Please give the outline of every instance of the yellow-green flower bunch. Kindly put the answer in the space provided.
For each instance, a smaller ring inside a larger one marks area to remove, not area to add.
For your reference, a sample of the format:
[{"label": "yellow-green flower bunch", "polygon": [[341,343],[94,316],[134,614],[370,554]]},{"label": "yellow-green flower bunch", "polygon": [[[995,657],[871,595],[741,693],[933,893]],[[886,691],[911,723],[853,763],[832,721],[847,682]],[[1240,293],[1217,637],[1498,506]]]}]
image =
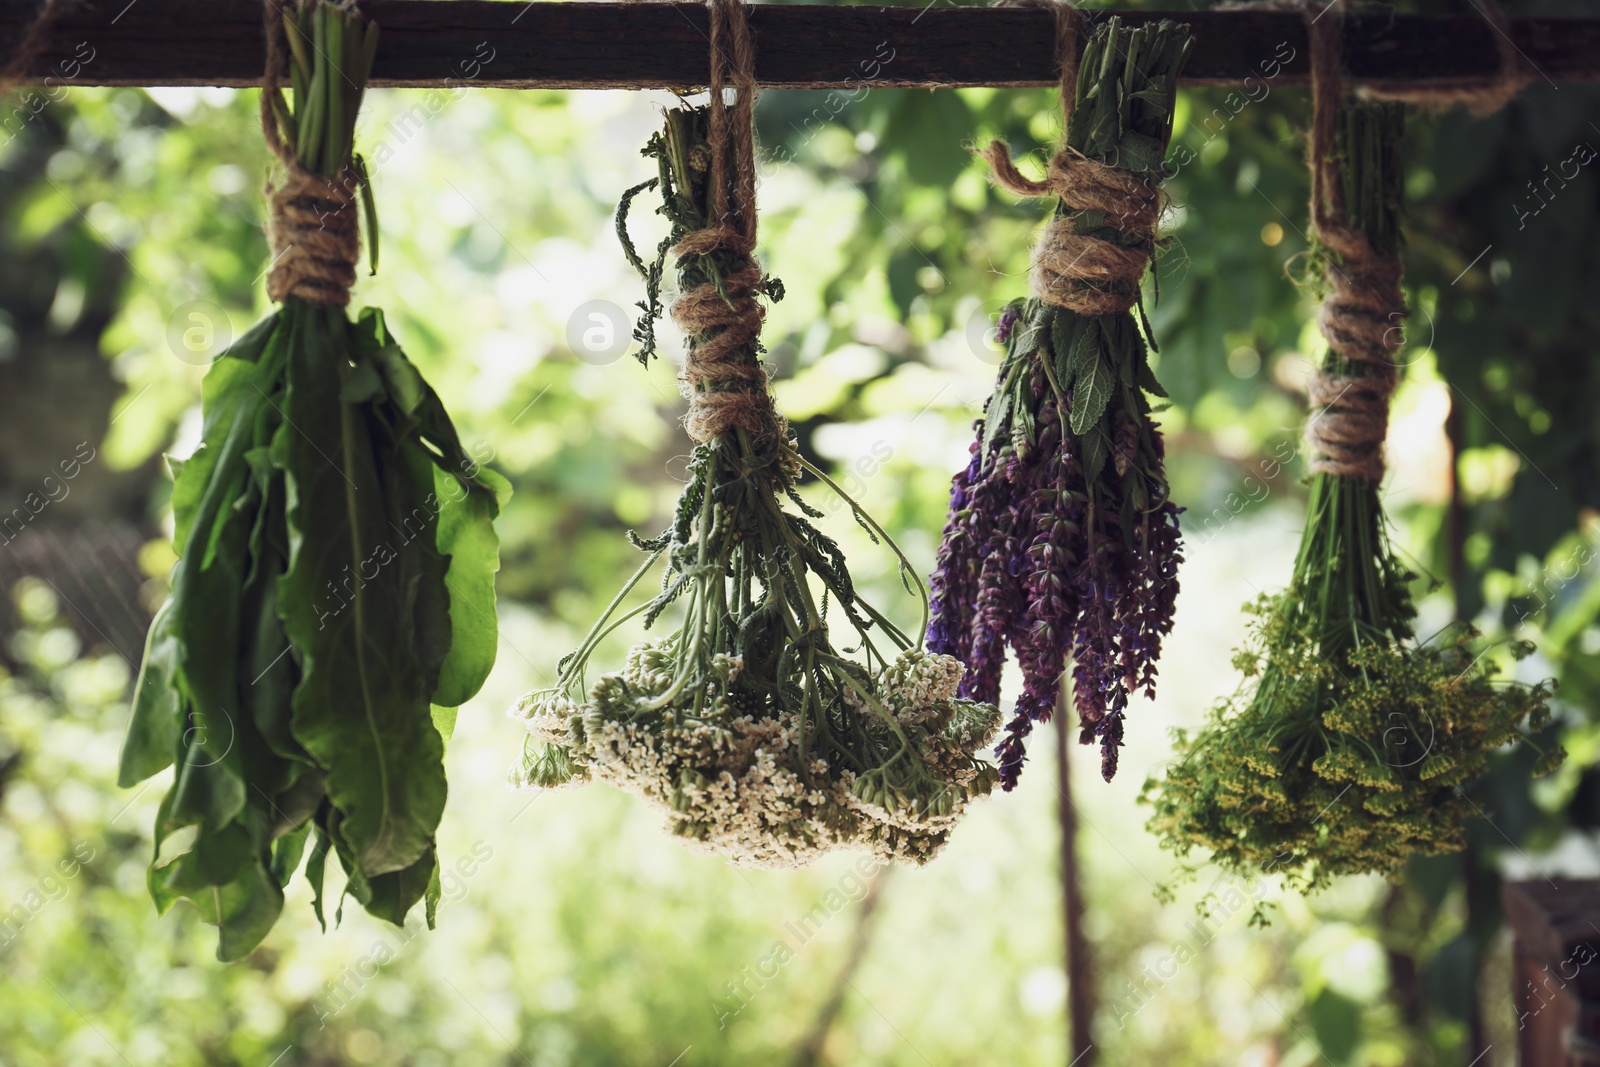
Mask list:
[{"label": "yellow-green flower bunch", "polygon": [[[1497,679],[1498,665],[1473,647],[1476,634],[1462,627],[1426,643],[1413,640],[1416,615],[1407,573],[1391,552],[1380,495],[1388,402],[1400,377],[1395,355],[1403,338],[1394,327],[1404,316],[1400,253],[1403,176],[1399,147],[1405,114],[1398,104],[1329,101],[1324,86],[1315,91],[1318,123],[1333,106],[1333,145],[1313,145],[1313,226],[1323,278],[1320,323],[1330,349],[1309,390],[1315,412],[1307,434],[1312,473],[1305,527],[1289,588],[1254,603],[1251,639],[1235,659],[1247,687],[1220,704],[1198,734],[1179,733],[1176,758],[1161,781],[1147,781],[1141,798],[1155,809],[1149,826],[1180,858],[1205,849],[1216,864],[1246,876],[1275,873],[1307,892],[1342,874],[1395,874],[1409,857],[1451,851],[1464,845],[1464,819],[1478,810],[1462,789],[1486,772],[1491,752],[1547,725],[1552,684],[1524,685]],[[1535,772],[1554,770],[1565,754],[1558,748],[1544,754]]]},{"label": "yellow-green flower bunch", "polygon": [[[1177,754],[1162,780],[1148,779],[1141,799],[1155,808],[1149,827],[1179,856],[1209,849],[1211,863],[1242,874],[1280,874],[1302,892],[1321,888],[1339,874],[1394,874],[1410,856],[1442,853],[1463,847],[1463,820],[1479,811],[1461,789],[1487,771],[1490,752],[1548,724],[1551,683],[1529,686],[1501,680],[1493,658],[1474,651],[1468,629],[1421,646],[1371,639],[1334,659],[1324,655],[1301,617],[1306,595],[1293,587],[1276,597],[1264,596],[1246,609],[1256,616],[1250,640],[1234,659],[1248,681],[1245,689],[1220,703],[1199,733],[1178,732]],[[1552,771],[1565,755],[1559,747],[1543,754],[1535,773]],[[1532,646],[1517,645],[1519,659]]]}]

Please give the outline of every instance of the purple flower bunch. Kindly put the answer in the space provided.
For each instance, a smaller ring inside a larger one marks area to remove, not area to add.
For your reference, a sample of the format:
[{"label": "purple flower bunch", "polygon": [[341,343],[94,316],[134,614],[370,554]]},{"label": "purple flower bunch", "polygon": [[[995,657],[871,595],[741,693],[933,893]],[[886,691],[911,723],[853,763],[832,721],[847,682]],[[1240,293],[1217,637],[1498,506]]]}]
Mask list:
[{"label": "purple flower bunch", "polygon": [[[1128,387],[1084,436],[1072,432],[1072,390],[1060,393],[1045,366],[1050,351],[1020,351],[1013,335],[1022,307],[1012,304],[998,326],[1010,354],[996,395],[978,429],[968,466],[953,479],[950,507],[931,585],[933,604],[927,644],[932,651],[956,656],[969,667],[961,691],[965,698],[997,703],[1007,647],[1017,656],[1025,686],[997,752],[1002,786],[1009,791],[1019,778],[1033,724],[1050,719],[1070,657],[1082,744],[1099,739],[1104,779],[1115,775],[1129,697],[1140,691],[1152,697],[1161,642],[1172,626],[1180,553],[1179,510],[1169,501],[1162,468],[1163,444],[1139,389]],[[1032,301],[1028,318],[1053,311]],[[1141,343],[1128,356],[1144,361]],[[985,425],[1000,417],[1008,425]]]},{"label": "purple flower bunch", "polygon": [[1021,197],[1055,197],[1055,209],[1033,250],[1032,297],[1013,302],[1000,317],[997,333],[1006,353],[964,471],[956,475],[932,590],[928,646],[967,665],[961,695],[996,704],[1007,647],[1015,654],[1024,678],[1023,692],[997,752],[1001,784],[1009,791],[1019,778],[1033,724],[1051,718],[1069,659],[1082,743],[1100,742],[1103,778],[1115,776],[1130,695],[1152,695],[1161,643],[1172,624],[1180,551],[1178,509],[1170,503],[1162,443],[1147,396],[1166,396],[1149,365],[1149,329],[1140,289],[1160,244],[1155,232],[1162,212],[1163,157],[1171,137],[1178,79],[1193,42],[1185,26],[1165,21],[1132,27],[1113,17],[1097,24],[1084,45],[1075,91],[1063,93],[1065,144],[1040,182],[1019,175],[1000,141],[983,150],[998,185]]}]

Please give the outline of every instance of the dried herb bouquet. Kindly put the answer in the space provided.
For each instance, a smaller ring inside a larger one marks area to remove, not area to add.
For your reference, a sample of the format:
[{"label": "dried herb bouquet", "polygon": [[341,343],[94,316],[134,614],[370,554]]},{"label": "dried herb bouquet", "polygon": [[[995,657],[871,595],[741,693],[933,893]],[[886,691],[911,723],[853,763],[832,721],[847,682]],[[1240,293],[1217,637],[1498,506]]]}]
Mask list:
[{"label": "dried herb bouquet", "polygon": [[[839,547],[811,522],[821,515],[796,493],[805,473],[844,495],[826,474],[803,459],[771,400],[760,355],[761,298],[778,299],[782,290],[753,260],[755,224],[748,118],[736,104],[731,136],[714,91],[712,107],[674,109],[643,152],[658,162],[659,177],[627,192],[618,219],[626,251],[648,282],[642,358],[649,358],[666,255],[675,258],[679,295],[671,310],[690,346],[682,381],[691,406],[685,424],[697,442],[671,527],[656,538],[632,540],[649,555],[577,648],[561,662],[558,682],[517,705],[530,733],[515,784],[544,789],[598,778],[667,810],[672,832],[738,863],[768,866],[799,865],[832,848],[861,847],[891,859],[925,862],[944,844],[969,801],[993,788],[995,768],[974,755],[999,728],[997,708],[957,697],[963,667],[953,658],[928,652],[857,592]],[[589,660],[604,637],[637,615],[653,627],[670,607],[682,610],[678,629],[634,646],[622,670],[588,679]],[[626,208],[646,188],[658,189],[671,231],[653,264],[641,261],[625,234]],[[624,610],[629,593],[657,566],[664,568],[661,590],[649,603]],[[846,497],[857,522],[899,554],[877,523]],[[900,555],[901,576],[922,595],[925,625],[927,596]],[[843,622],[856,647],[841,650],[834,635]]]},{"label": "dried herb bouquet", "polygon": [[[204,380],[202,441],[190,459],[174,465],[175,565],[171,595],[151,625],[118,778],[128,787],[175,764],[175,778],[159,809],[148,887],[161,911],[184,899],[219,929],[219,958],[237,959],[257,946],[281,913],[285,886],[303,860],[320,921],[327,856],[335,855],[347,875],[344,890],[372,914],[397,924],[422,900],[430,923],[440,890],[435,835],[445,802],[444,737],[458,707],[480,689],[498,647],[493,594],[499,547],[492,523],[510,487],[467,453],[439,399],[389,334],[380,311],[365,308],[353,321],[346,310],[359,252],[357,192],[365,193],[372,264],[377,240],[363,166],[351,149],[357,114],[378,33],[349,3],[301,0],[268,10],[269,63],[262,122],[283,169],[271,196],[269,296],[280,306],[217,359]],[[276,84],[282,57],[292,78],[292,110]]]},{"label": "dried herb bouquet", "polygon": [[[998,752],[1003,787],[1016,784],[1033,724],[1051,718],[1069,658],[1082,742],[1099,742],[1105,779],[1116,771],[1128,698],[1153,689],[1162,638],[1171,630],[1179,561],[1178,509],[1169,499],[1161,440],[1147,395],[1166,396],[1151,370],[1139,286],[1156,251],[1162,166],[1171,131],[1178,78],[1192,43],[1187,28],[1167,21],[1127,28],[1111,17],[1090,36],[1076,74],[1064,63],[1062,90],[1067,142],[1042,183],[1022,178],[998,141],[985,151],[999,185],[1022,195],[1057,197],[1054,215],[1035,248],[1031,275],[1035,295],[1004,310],[997,328],[1006,353],[965,470],[955,477],[935,575],[930,649],[956,656],[970,668],[961,693],[986,703],[997,700],[1008,645],[1022,668],[1024,687]],[[1062,55],[1073,54],[1070,33]]]},{"label": "dried herb bouquet", "polygon": [[[1233,661],[1248,681],[1241,691],[1221,702],[1198,733],[1178,732],[1176,756],[1162,778],[1147,781],[1142,799],[1155,808],[1149,826],[1180,858],[1203,849],[1212,863],[1246,875],[1275,872],[1305,892],[1344,874],[1395,874],[1410,856],[1455,850],[1464,844],[1464,819],[1482,812],[1463,789],[1487,771],[1490,752],[1548,724],[1551,684],[1524,685],[1498,679],[1498,668],[1468,627],[1454,627],[1426,642],[1414,642],[1415,610],[1407,571],[1394,556],[1379,495],[1389,400],[1400,375],[1394,358],[1402,340],[1400,242],[1402,105],[1353,103],[1325,116],[1321,100],[1313,135],[1313,224],[1324,289],[1321,323],[1330,350],[1312,385],[1307,444],[1313,475],[1304,534],[1289,587],[1246,608],[1255,616],[1249,641]],[[1535,773],[1553,770],[1565,754],[1558,748],[1543,754]]]}]

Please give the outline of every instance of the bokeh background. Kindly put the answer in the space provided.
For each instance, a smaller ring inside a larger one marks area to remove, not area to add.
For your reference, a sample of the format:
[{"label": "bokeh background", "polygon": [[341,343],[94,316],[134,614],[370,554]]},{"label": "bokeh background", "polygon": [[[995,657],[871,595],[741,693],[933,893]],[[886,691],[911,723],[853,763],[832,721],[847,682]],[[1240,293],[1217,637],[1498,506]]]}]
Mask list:
[{"label": "bokeh background", "polygon": [[[145,629],[172,562],[164,454],[193,449],[204,367],[264,311],[263,150],[253,91],[65,88],[36,110],[0,113],[0,582],[4,588],[0,689],[0,1065],[329,1065],[1061,1064],[1067,1055],[1054,765],[1042,743],[1019,790],[978,806],[936,863],[877,876],[847,855],[802,872],[743,871],[681,847],[639,803],[600,786],[530,799],[502,786],[522,736],[503,710],[551,671],[634,564],[623,532],[665,523],[687,460],[672,358],[641,369],[627,339],[644,288],[619,251],[610,215],[619,193],[653,173],[638,151],[673,98],[662,93],[496,91],[474,88],[465,65],[459,90],[369,92],[356,144],[375,165],[383,269],[359,284],[445,399],[469,445],[516,484],[502,521],[502,648],[490,685],[461,712],[447,758],[452,792],[439,843],[447,874],[437,930],[387,927],[353,906],[324,934],[298,881],[277,929],[240,965],[214,962],[215,932],[182,908],[157,918],[143,886],[161,780],[119,791],[113,773]],[[1474,794],[1486,812],[1466,853],[1413,864],[1399,884],[1353,878],[1308,901],[1272,883],[1191,885],[1158,899],[1175,866],[1143,830],[1138,787],[1169,756],[1168,728],[1193,724],[1238,682],[1229,664],[1243,602],[1287,580],[1304,509],[1297,436],[1309,363],[1319,352],[1309,298],[1290,279],[1304,243],[1306,92],[1277,85],[1264,73],[1246,90],[1185,91],[1176,117],[1170,231],[1154,307],[1174,495],[1188,506],[1183,591],[1156,701],[1134,708],[1120,778],[1101,784],[1091,749],[1072,755],[1102,1064],[1511,1064],[1517,1028],[1498,890],[1502,879],[1600,875],[1600,588],[1595,561],[1600,509],[1600,93],[1540,82],[1497,117],[1419,116],[1408,132],[1408,368],[1391,429],[1387,499],[1398,545],[1417,572],[1426,634],[1459,614],[1539,646],[1520,674],[1559,677],[1567,768],[1530,786],[1522,753],[1506,752]],[[991,190],[968,145],[997,134],[1041,164],[1060,137],[1053,92],[888,90],[863,77],[832,92],[767,92],[760,101],[762,257],[789,293],[766,321],[778,394],[804,449],[872,510],[924,572],[931,564],[948,492],[999,361],[987,331],[1002,302],[1026,291],[1026,255],[1043,209]],[[835,506],[829,518],[861,582],[914,623],[889,561]],[[1195,913],[1207,887],[1275,902],[1264,929],[1243,909]],[[1515,14],[1591,13],[1554,0],[1505,5]],[[642,246],[664,231],[646,211],[635,219]],[[493,67],[493,41],[462,61]],[[1445,1],[1405,9],[1468,12]]]}]

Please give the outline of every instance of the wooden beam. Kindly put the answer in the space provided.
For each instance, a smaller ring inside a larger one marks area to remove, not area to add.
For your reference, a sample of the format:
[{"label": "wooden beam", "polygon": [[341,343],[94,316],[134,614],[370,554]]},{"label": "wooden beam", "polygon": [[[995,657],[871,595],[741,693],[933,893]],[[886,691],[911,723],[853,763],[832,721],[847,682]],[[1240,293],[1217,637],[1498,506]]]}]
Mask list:
[{"label": "wooden beam", "polygon": [[[383,29],[371,83],[377,86],[590,89],[617,88],[691,88],[705,83],[708,19],[702,4],[519,2],[504,0],[365,0],[361,6]],[[954,7],[939,0],[922,8],[757,4],[751,12],[759,82],[770,88],[854,90],[862,84],[886,87],[1041,86],[1055,82],[1051,15],[1037,8]],[[264,60],[258,0],[80,0],[69,5],[31,71],[31,81],[73,85],[256,86]],[[1474,16],[1374,15],[1347,18],[1347,66],[1352,83],[1376,87],[1421,87],[1437,81],[1492,75],[1498,69],[1497,30]],[[1308,79],[1306,32],[1298,13],[1266,10],[1118,12],[1128,24],[1169,17],[1192,25],[1197,41],[1183,82],[1189,85],[1303,85]],[[1543,80],[1553,83],[1600,81],[1600,19],[1514,19],[1510,36]],[[31,0],[0,0],[0,42],[14,41],[36,5]]]}]

